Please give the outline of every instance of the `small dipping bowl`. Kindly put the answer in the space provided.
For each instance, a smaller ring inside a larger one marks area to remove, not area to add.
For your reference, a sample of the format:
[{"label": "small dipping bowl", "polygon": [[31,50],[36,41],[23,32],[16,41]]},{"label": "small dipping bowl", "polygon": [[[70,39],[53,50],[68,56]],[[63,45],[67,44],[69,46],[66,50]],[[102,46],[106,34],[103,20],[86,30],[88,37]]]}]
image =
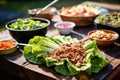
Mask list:
[{"label": "small dipping bowl", "polygon": [[[14,43],[14,41],[10,44],[6,43],[10,41],[11,40],[6,40],[4,41],[0,41],[0,55],[5,55],[14,53],[17,49],[17,44]],[[13,46],[9,47],[7,46],[11,46],[9,45],[13,44]],[[3,45],[5,48],[2,48]],[[7,49],[7,47],[8,47],[8,48]]]},{"label": "small dipping bowl", "polygon": [[75,27],[75,23],[73,22],[65,21],[63,22],[58,22],[54,24],[54,27],[58,30],[60,34],[70,34],[74,27]]}]

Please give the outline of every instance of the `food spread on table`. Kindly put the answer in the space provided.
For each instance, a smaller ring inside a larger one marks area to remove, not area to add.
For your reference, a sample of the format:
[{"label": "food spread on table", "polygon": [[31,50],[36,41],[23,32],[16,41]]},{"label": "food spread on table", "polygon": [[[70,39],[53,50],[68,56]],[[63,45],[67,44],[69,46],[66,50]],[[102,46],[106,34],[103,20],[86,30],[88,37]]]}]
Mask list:
[{"label": "food spread on table", "polygon": [[71,38],[70,36],[63,36],[47,37],[49,36],[44,37],[38,36],[33,37],[35,38],[30,39],[28,44],[32,44],[34,46],[25,46],[24,49],[24,55],[27,60],[33,63],[38,64],[46,64],[47,67],[51,67],[54,66],[56,72],[61,74],[64,75],[70,76],[78,74],[82,71],[84,71],[88,73],[88,74],[97,73],[104,67],[108,64],[108,62],[103,55],[104,55],[102,51],[99,50],[97,46],[95,41],[91,41],[91,42],[85,44],[84,42],[80,41],[79,40],[75,38]]},{"label": "food spread on table", "polygon": [[[35,36],[29,40],[28,44],[33,45],[31,46],[24,46],[24,57],[30,62],[36,64],[41,64],[45,65],[49,68],[50,67],[54,67],[54,70],[58,73],[65,76],[73,76],[78,74],[83,71],[89,74],[95,73],[99,73],[101,69],[102,69],[107,65],[109,64],[108,60],[105,57],[103,52],[97,47],[96,42],[95,40],[86,43],[77,39],[78,38],[73,38],[70,36],[66,36],[62,35],[52,37],[50,36],[37,36],[37,35]],[[60,10],[60,14],[62,15],[73,16],[78,17],[76,16],[81,16],[85,17],[94,16],[100,14],[99,9],[99,7],[93,5],[87,4],[78,4],[80,5],[76,5],[69,7],[64,7]],[[47,25],[49,24],[42,22],[28,18],[29,19],[18,19],[16,22],[9,25],[11,29],[16,30],[32,30],[34,29],[43,28]],[[98,16],[96,19],[99,23],[112,24],[110,25],[120,26],[120,13],[115,12],[111,12],[111,13],[103,15]],[[107,33],[103,31],[98,30],[93,33],[89,36],[97,40],[110,40],[114,38],[115,36],[115,35],[111,33]],[[6,49],[11,47],[14,46],[13,41],[9,41],[7,42],[0,42],[0,49]],[[62,28],[68,28],[71,26],[67,24],[63,25],[60,25],[57,27]]]}]

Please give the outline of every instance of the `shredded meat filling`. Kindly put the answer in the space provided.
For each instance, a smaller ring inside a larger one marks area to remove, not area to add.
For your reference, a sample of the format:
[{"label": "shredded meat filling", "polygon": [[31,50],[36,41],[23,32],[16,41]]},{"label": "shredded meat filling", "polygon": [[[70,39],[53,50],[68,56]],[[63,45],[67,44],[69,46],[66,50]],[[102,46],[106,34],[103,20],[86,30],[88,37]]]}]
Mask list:
[{"label": "shredded meat filling", "polygon": [[86,54],[86,53],[83,47],[84,43],[81,41],[77,42],[68,44],[64,44],[59,47],[58,49],[54,50],[54,52],[53,53],[49,53],[48,56],[56,59],[59,61],[60,60],[63,58],[68,58],[75,66],[80,67],[84,65],[85,65],[85,59],[84,61]]}]

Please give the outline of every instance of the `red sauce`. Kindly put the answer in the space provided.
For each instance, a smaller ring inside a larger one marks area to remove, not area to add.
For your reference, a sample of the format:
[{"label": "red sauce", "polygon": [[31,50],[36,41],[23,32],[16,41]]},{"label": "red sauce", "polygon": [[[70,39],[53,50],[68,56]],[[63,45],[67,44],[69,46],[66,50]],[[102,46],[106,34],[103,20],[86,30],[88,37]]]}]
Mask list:
[{"label": "red sauce", "polygon": [[72,26],[69,24],[62,24],[58,25],[58,28],[70,28]]}]

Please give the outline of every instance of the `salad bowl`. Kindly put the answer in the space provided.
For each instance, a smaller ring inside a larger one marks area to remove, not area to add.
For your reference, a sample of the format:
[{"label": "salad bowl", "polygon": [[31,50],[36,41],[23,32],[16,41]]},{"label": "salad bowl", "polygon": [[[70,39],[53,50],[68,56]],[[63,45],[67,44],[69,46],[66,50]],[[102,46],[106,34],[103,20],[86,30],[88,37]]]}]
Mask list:
[{"label": "salad bowl", "polygon": [[9,22],[5,25],[6,29],[10,31],[9,32],[13,38],[17,41],[21,43],[27,43],[29,39],[35,36],[35,35],[44,36],[45,36],[47,32],[47,28],[49,27],[50,23],[50,21],[46,19],[42,18],[18,18],[20,19],[13,20]]},{"label": "salad bowl", "polygon": [[69,21],[73,22],[78,26],[82,26],[80,27],[84,26],[82,27],[92,25],[94,22],[94,20],[100,13],[99,9],[95,7],[90,7],[90,5],[85,5],[79,4],[81,5],[78,5],[70,7],[64,7],[59,10],[58,13],[64,22],[65,21]]}]

